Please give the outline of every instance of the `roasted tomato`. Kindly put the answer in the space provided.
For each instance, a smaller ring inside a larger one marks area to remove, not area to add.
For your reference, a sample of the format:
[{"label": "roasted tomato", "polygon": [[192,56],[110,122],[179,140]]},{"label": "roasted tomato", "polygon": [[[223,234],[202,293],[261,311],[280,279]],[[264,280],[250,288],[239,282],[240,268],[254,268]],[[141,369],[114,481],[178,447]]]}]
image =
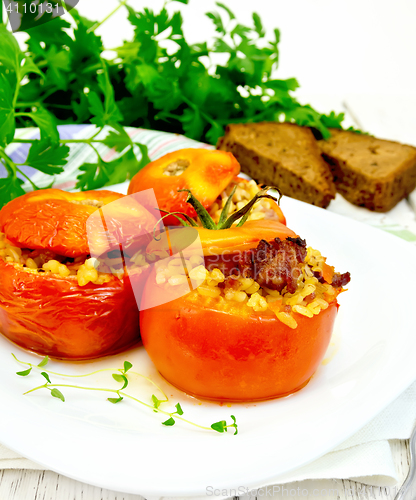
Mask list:
[{"label": "roasted tomato", "polygon": [[[330,340],[338,306],[335,300],[327,308],[311,318],[294,313],[297,328],[293,329],[278,320],[272,310],[256,312],[245,304],[219,297],[201,296],[196,290],[183,297],[163,305],[141,311],[141,329],[144,346],[159,372],[172,384],[190,394],[207,399],[230,401],[253,401],[279,397],[295,392],[306,385],[322,361]],[[149,293],[161,293],[160,289],[151,282],[156,277],[151,275],[143,298]]]},{"label": "roasted tomato", "polygon": [[[326,259],[316,250],[306,247],[306,242],[285,226],[275,221],[250,221],[241,226],[221,230],[198,228],[202,249],[197,255],[187,256],[182,251],[183,271],[178,265],[181,260],[174,256],[158,261],[147,282],[141,305],[141,329],[143,344],[158,370],[170,382],[186,392],[204,398],[225,401],[254,401],[284,396],[302,388],[310,379],[322,360],[329,343],[338,306],[337,297],[350,278],[349,273],[341,275],[326,264]],[[152,252],[156,243],[152,242],[147,249]]]},{"label": "roasted tomato", "polygon": [[[52,189],[27,194],[10,202],[0,213],[0,332],[20,346],[40,354],[61,358],[83,359],[96,357],[116,352],[139,340],[139,313],[130,278],[124,275],[122,259],[113,259],[111,271],[102,272],[97,265],[97,259],[91,258],[86,229],[87,220],[96,210],[124,197],[107,191],[76,193],[68,193]],[[135,224],[135,234],[148,233],[157,221],[142,207],[140,213],[141,224]],[[140,278],[140,268],[134,279]],[[143,267],[143,280],[146,273]]]},{"label": "roasted tomato", "polygon": [[[162,216],[165,215],[165,225],[178,225],[178,218],[171,216],[166,216],[166,212],[176,213],[178,217],[182,213],[196,219],[196,213],[193,207],[186,202],[187,194],[178,190],[189,189],[209,212],[213,219],[218,222],[221,211],[229,197],[233,192],[230,214],[242,208],[261,189],[255,182],[239,177],[240,165],[231,153],[201,149],[183,149],[168,154],[149,164],[137,174],[132,180],[129,187],[129,194],[150,189],[154,190]],[[259,200],[248,220],[273,219],[285,224],[286,220],[278,204],[272,200]]]},{"label": "roasted tomato", "polygon": [[[231,153],[213,150],[201,149],[183,149],[168,154],[149,164],[134,176],[129,186],[128,195],[149,189],[153,189],[160,209],[169,212],[182,212],[192,217],[196,217],[196,213],[192,206],[186,203],[187,194],[177,190],[190,189],[206,209],[211,206],[220,194],[240,171],[240,165]],[[166,224],[173,225],[177,224],[177,218],[170,217],[165,220]]]},{"label": "roasted tomato", "polygon": [[90,191],[79,193],[70,193],[56,189],[49,189],[32,192],[15,199],[6,205],[0,212],[0,231],[6,234],[9,241],[14,245],[23,248],[50,250],[58,254],[70,257],[75,257],[89,254],[89,250],[86,229],[86,223],[89,216],[99,208],[123,197],[123,195],[107,191]]}]

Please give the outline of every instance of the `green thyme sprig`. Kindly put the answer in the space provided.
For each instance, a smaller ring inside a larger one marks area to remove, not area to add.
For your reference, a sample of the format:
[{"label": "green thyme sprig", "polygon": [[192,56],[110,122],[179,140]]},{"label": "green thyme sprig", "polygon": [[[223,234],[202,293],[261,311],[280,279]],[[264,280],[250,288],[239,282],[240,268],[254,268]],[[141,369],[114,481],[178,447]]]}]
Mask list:
[{"label": "green thyme sprig", "polygon": [[[42,389],[48,390],[53,397],[65,402],[65,398],[60,389],[67,388],[112,393],[116,397],[108,397],[107,400],[113,404],[117,404],[121,402],[126,398],[142,405],[156,412],[169,417],[161,424],[169,427],[175,425],[176,420],[180,420],[188,424],[204,430],[213,430],[221,433],[228,432],[228,428],[235,428],[234,434],[238,434],[238,427],[235,416],[231,415],[232,423],[228,425],[225,419],[214,423],[209,427],[200,425],[182,417],[184,413],[179,402],[175,406],[175,411],[170,412],[159,408],[164,403],[168,403],[169,399],[163,390],[149,378],[139,373],[131,371],[133,365],[128,361],[124,361],[123,368],[117,369],[101,369],[90,373],[79,375],[72,375],[64,374],[43,369],[49,363],[49,357],[45,356],[39,364],[37,365],[20,360],[12,353],[13,358],[19,363],[28,367],[26,370],[15,373],[22,377],[29,376],[34,369],[40,371],[40,375],[46,380],[46,382],[24,393],[26,395]],[[56,384],[51,381],[50,375],[54,375],[66,378],[78,378],[87,377],[102,372],[112,372],[112,378],[122,386],[117,389],[97,387],[88,387],[69,384]],[[159,399],[154,393],[151,398],[151,404],[145,402],[125,392],[129,384],[128,373],[142,377],[152,384],[162,395],[164,399]]]}]

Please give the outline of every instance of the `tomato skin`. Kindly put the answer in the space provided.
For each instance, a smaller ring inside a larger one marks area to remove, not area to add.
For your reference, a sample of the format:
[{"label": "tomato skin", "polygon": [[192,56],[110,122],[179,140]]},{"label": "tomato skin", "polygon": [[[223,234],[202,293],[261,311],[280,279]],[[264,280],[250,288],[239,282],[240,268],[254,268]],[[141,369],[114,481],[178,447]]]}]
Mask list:
[{"label": "tomato skin", "polygon": [[89,254],[89,249],[86,228],[86,223],[91,214],[95,212],[98,207],[81,204],[87,200],[100,201],[104,206],[125,196],[111,191],[87,191],[79,193],[70,193],[57,189],[48,189],[39,191],[30,192],[11,201],[0,210],[0,231],[6,234],[9,241],[14,245],[21,248],[40,249],[50,250],[60,255],[68,257],[76,257]]},{"label": "tomato skin", "polygon": [[212,230],[204,228],[197,228],[200,238],[203,250],[205,255],[222,255],[255,248],[262,239],[269,241],[277,237],[283,240],[289,237],[297,237],[296,233],[283,224],[275,220],[253,220],[245,222],[241,227],[232,227],[228,229],[218,230]]},{"label": "tomato skin", "polygon": [[272,312],[257,313],[245,305],[219,298],[202,297],[195,291],[165,304],[145,309],[148,294],[163,293],[154,283],[152,274],[147,283],[143,298],[140,322],[143,343],[151,359],[161,374],[172,384],[188,393],[202,398],[224,401],[255,401],[285,396],[302,388],[310,379],[323,359],[330,340],[338,306],[336,301],[332,302],[327,309],[312,318],[294,314],[299,327],[291,329],[278,320]]},{"label": "tomato skin", "polygon": [[[128,190],[128,195],[149,189],[153,189],[160,209],[170,212],[180,211],[192,217],[196,218],[196,213],[193,207],[186,202],[187,192],[178,192],[178,189],[189,189],[205,208],[211,206],[220,194],[240,171],[240,165],[231,153],[216,150],[200,149],[193,149],[189,148],[172,152],[148,164],[133,177]],[[190,164],[181,175],[176,176],[164,175],[166,168],[177,161],[185,161]],[[165,225],[178,225],[179,223],[175,217],[166,217]]]},{"label": "tomato skin", "polygon": [[86,359],[97,357],[116,352],[139,341],[139,312],[129,279],[118,280],[114,276],[110,282],[102,285],[90,284],[80,287],[75,276],[65,278],[47,273],[30,273],[0,259],[0,330],[8,339],[22,347],[40,354],[57,358]]},{"label": "tomato skin", "polygon": [[[246,222],[243,226],[239,227],[234,226],[228,229],[216,230],[212,230],[201,227],[195,228],[199,235],[201,245],[204,256],[211,256],[214,263],[216,258],[221,259],[221,256],[256,248],[261,240],[271,241],[275,238],[285,239],[289,237],[296,238],[297,234],[283,224],[275,220],[252,220]],[[146,252],[150,254],[156,251],[168,251],[172,247],[166,245],[166,240],[157,240],[153,239],[147,246]],[[177,253],[178,249],[172,248],[173,253]]]}]

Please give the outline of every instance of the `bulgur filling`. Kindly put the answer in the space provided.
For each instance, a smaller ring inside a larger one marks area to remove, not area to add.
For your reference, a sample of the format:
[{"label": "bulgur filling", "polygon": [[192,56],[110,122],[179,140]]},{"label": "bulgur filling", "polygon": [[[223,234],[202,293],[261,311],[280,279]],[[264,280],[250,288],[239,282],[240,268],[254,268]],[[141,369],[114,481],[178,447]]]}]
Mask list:
[{"label": "bulgur filling", "polygon": [[[293,329],[297,328],[297,322],[293,312],[310,318],[328,308],[329,304],[334,301],[339,293],[343,291],[342,286],[349,281],[349,272],[342,275],[333,272],[333,268],[326,264],[326,258],[318,251],[308,246],[296,269],[294,286],[289,279],[286,284],[270,288],[265,285],[263,280],[245,276],[244,270],[240,265],[228,275],[217,267],[208,266],[202,257],[196,255],[184,261],[185,268],[181,259],[173,259],[167,265],[162,261],[156,262],[156,281],[158,285],[175,286],[186,284],[188,279],[197,280],[200,284],[196,289],[199,295],[213,298],[223,301],[233,301],[245,304],[256,312],[265,312],[269,310],[283,323]],[[326,282],[323,276],[328,273],[328,268],[333,277],[328,278],[330,283]],[[298,239],[288,242],[296,246],[298,240],[304,244],[303,240]],[[273,280],[269,283],[273,287]]]},{"label": "bulgur filling", "polygon": [[[244,181],[237,182],[235,181],[231,182],[209,209],[209,213],[216,223],[220,220],[221,212],[225,205],[235,186],[237,185],[237,188],[233,196],[229,212],[230,216],[245,206],[260,190],[260,188],[254,180],[248,181],[250,182]],[[254,205],[247,220],[279,219],[276,213],[272,208],[274,201],[267,199],[261,199],[254,204]]]},{"label": "bulgur filling", "polygon": [[[43,273],[49,273],[66,278],[72,276],[76,277],[79,285],[84,286],[89,283],[101,285],[110,281],[112,277],[111,273],[97,271],[98,263],[97,259],[82,256],[74,258],[70,258],[58,255],[53,252],[46,250],[38,250],[22,249],[13,245],[7,239],[4,233],[0,233],[0,258],[4,261],[12,264],[16,267],[22,268],[26,272],[34,274]],[[124,274],[124,268],[119,266],[119,262],[113,262],[110,269],[117,277],[121,278]]]}]

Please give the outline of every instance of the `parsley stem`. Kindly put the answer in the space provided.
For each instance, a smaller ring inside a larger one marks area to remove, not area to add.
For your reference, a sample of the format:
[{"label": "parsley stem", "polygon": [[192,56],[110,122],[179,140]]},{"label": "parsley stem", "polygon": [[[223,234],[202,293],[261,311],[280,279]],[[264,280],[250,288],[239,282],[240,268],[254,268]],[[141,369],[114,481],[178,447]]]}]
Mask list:
[{"label": "parsley stem", "polygon": [[32,102],[17,102],[16,105],[17,108],[25,108],[35,106],[41,106],[42,103],[40,102],[34,101]]},{"label": "parsley stem", "polygon": [[[22,176],[28,180],[28,181],[32,186],[34,190],[38,190],[40,189],[25,173],[16,165],[17,172],[21,174]],[[23,166],[22,164],[21,166]]]},{"label": "parsley stem", "polygon": [[[97,156],[99,160],[103,161],[101,156],[96,148],[92,143],[93,142],[88,142],[87,144],[93,149]],[[106,173],[107,175],[107,172],[105,172],[105,169],[103,169],[105,174]]]},{"label": "parsley stem", "polygon": [[[85,139],[60,139],[59,143],[64,144],[76,143],[83,144],[89,144],[93,142],[96,143],[104,143],[106,139],[95,139],[103,130],[104,127],[100,127],[98,131],[96,131],[92,137]],[[31,144],[35,143],[39,139],[14,139],[11,143]],[[27,116],[28,113],[16,113],[15,116]]]},{"label": "parsley stem", "polygon": [[92,141],[103,131],[104,127],[100,127],[98,131],[91,137],[87,140],[91,142]]},{"label": "parsley stem", "polygon": [[[78,139],[60,139],[59,143],[63,144],[80,143],[88,143],[92,142],[97,143],[104,143],[105,141],[106,140]],[[30,144],[32,144],[40,139],[15,139],[11,142],[13,143]]]},{"label": "parsley stem", "polygon": [[2,158],[4,162],[4,165],[8,172],[15,178],[17,172],[17,168],[15,164],[6,153],[3,148],[0,148],[0,158]]},{"label": "parsley stem", "polygon": [[98,22],[97,22],[87,30],[87,33],[89,33],[96,30],[98,28],[109,19],[122,7],[126,5],[128,0],[122,0],[116,8],[105,17],[102,21]]}]

